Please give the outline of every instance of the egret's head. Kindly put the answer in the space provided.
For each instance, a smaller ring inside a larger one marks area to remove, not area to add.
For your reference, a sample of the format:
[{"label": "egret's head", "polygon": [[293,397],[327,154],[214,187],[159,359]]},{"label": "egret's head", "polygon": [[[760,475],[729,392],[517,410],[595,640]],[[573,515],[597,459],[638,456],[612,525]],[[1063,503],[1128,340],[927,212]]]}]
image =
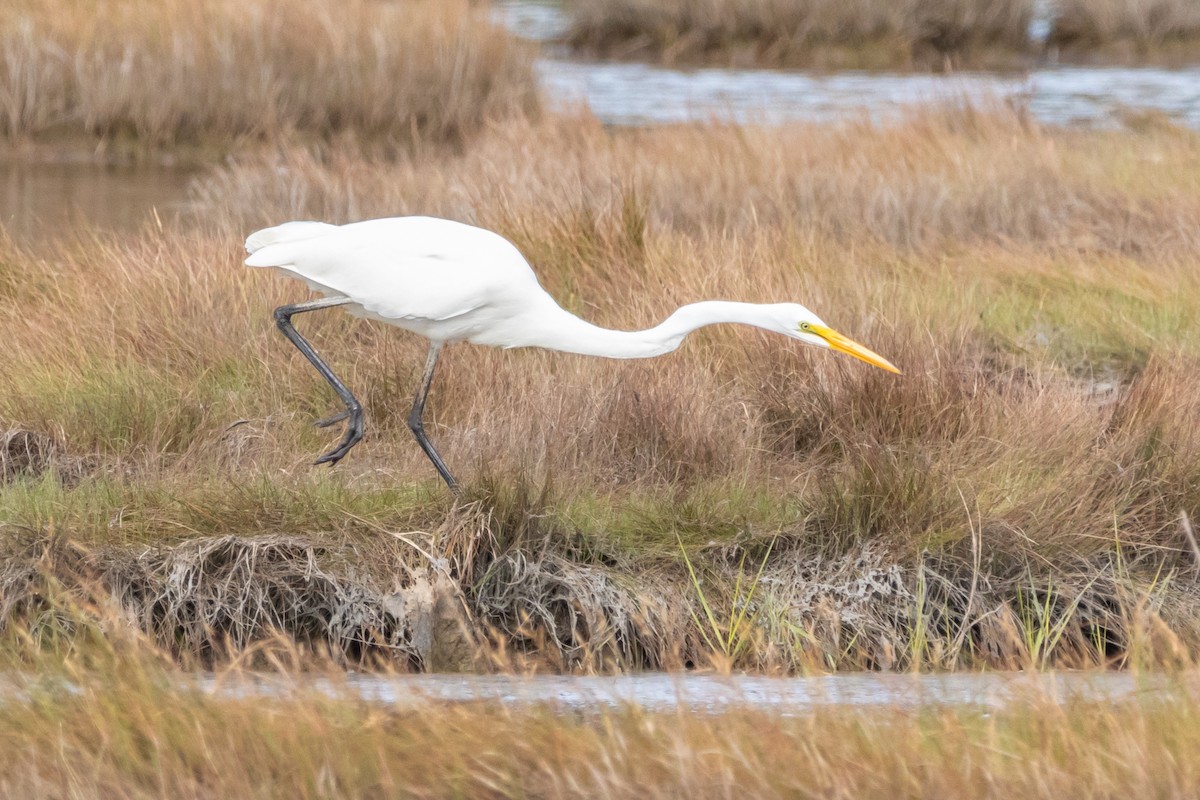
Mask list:
[{"label": "egret's head", "polygon": [[778,305],[778,319],[780,332],[813,346],[835,350],[855,357],[875,366],[897,374],[901,371],[886,359],[871,350],[833,330],[815,314],[799,304],[786,303]]}]

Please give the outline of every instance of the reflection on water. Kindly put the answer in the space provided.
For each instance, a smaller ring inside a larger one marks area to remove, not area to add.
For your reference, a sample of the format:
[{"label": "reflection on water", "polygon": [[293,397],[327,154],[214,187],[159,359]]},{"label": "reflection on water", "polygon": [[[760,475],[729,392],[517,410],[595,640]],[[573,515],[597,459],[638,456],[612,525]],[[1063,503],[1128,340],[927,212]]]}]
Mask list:
[{"label": "reflection on water", "polygon": [[970,673],[937,675],[843,674],[805,678],[775,678],[747,675],[724,677],[709,675],[649,673],[614,676],[543,676],[529,677],[429,674],[405,676],[350,674],[342,682],[326,678],[304,679],[263,677],[250,683],[241,680],[231,683],[209,676],[200,683],[206,691],[238,697],[281,696],[314,689],[335,696],[349,696],[384,705],[417,706],[430,702],[494,702],[509,705],[548,704],[564,709],[601,709],[630,704],[649,710],[685,710],[713,712],[740,707],[776,710],[787,715],[819,708],[917,708],[930,705],[1001,707],[1028,701],[1063,702],[1074,700],[1109,702],[1166,690],[1167,682],[1147,675],[1136,677],[1127,673]]},{"label": "reflection on water", "polygon": [[114,168],[87,163],[24,163],[13,161],[0,163],[0,224],[17,242],[34,247],[61,237],[82,226],[117,232],[133,231],[152,219],[156,212],[163,221],[173,220],[181,211],[190,174],[187,170],[164,167]]},{"label": "reflection on water", "polygon": [[[949,75],[849,71],[824,74],[796,71],[706,68],[682,70],[641,63],[592,62],[569,59],[550,49],[550,56],[539,60],[539,78],[552,106],[570,108],[584,105],[606,124],[637,125],[716,119],[744,122],[779,123],[796,120],[821,121],[864,114],[882,121],[915,104],[966,98],[988,101],[1013,98],[1027,105],[1034,118],[1049,124],[1108,126],[1116,123],[1121,112],[1151,110],[1163,113],[1182,124],[1200,129],[1200,67],[1175,70],[1143,68],[1043,67],[1024,74],[965,72]],[[543,42],[560,36],[568,24],[563,10],[553,3],[510,0],[496,6],[495,16],[518,35]],[[1041,36],[1046,23],[1044,14],[1033,19]]]},{"label": "reflection on water", "polygon": [[565,35],[569,27],[569,20],[567,15],[558,3],[551,0],[501,0],[491,5],[492,18],[520,37],[531,41],[550,42],[560,39]]}]

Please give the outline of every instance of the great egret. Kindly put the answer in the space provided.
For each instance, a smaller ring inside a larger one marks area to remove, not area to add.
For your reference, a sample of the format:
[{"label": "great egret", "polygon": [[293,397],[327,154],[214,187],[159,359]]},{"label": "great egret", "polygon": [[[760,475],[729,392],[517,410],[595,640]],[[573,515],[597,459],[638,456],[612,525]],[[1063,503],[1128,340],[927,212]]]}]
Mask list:
[{"label": "great egret", "polygon": [[339,225],[310,221],[295,221],[257,231],[246,239],[247,266],[276,268],[302,281],[325,298],[276,308],[274,316],[280,331],[302,352],[345,403],[345,411],[317,423],[321,428],[347,419],[346,433],[337,447],[314,462],[335,464],[363,437],[363,406],[291,324],[292,315],[335,306],[418,333],[430,341],[428,357],[407,423],[422,448],[452,491],[458,484],[423,430],[423,413],[441,346],[448,342],[464,341],[507,348],[536,347],[607,358],[646,358],[673,352],[689,332],[714,323],[738,323],[780,333],[813,346],[837,350],[889,371],[900,373],[888,360],[833,330],[807,308],[795,303],[757,304],[711,300],[685,305],[652,329],[627,332],[597,327],[562,309],[540,284],[528,263],[513,244],[494,232],[457,222],[429,217],[399,217]]}]

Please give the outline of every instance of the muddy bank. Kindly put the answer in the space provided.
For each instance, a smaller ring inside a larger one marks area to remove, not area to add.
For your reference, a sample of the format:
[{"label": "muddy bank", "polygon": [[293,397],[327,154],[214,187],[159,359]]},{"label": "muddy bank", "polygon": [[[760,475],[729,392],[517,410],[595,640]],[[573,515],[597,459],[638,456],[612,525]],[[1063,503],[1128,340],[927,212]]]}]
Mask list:
[{"label": "muddy bank", "polygon": [[270,667],[273,647],[346,666],[434,672],[513,670],[610,672],[647,669],[736,668],[776,673],[836,669],[1115,667],[1186,663],[1194,657],[1200,615],[1193,579],[1181,572],[1157,583],[1141,566],[1082,561],[1053,575],[989,573],[985,562],[965,563],[931,555],[905,565],[867,546],[837,559],[749,540],[637,564],[599,564],[561,547],[564,530],[519,544],[501,545],[492,514],[475,507],[450,532],[381,534],[378,540],[291,535],[200,537],[164,544],[135,544],[87,548],[66,538],[10,527],[5,531],[0,576],[0,622],[6,632],[25,631],[17,650],[60,647],[94,630],[111,637],[114,625],[134,629],[187,667],[210,667],[231,662]]}]

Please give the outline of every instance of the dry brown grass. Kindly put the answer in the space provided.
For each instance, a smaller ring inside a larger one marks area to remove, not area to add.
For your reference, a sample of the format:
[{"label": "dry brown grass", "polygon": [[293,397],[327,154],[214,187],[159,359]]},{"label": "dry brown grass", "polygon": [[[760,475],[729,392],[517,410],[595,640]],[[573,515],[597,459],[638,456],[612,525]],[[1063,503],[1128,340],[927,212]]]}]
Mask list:
[{"label": "dry brown grass", "polygon": [[924,797],[1190,797],[1200,776],[1195,755],[1200,745],[1195,673],[1187,672],[1116,703],[1078,696],[1063,702],[1032,685],[1002,707],[918,705],[914,708],[851,706],[819,708],[790,716],[764,705],[696,712],[626,707],[565,711],[554,706],[414,703],[398,682],[399,703],[363,701],[339,674],[287,674],[264,682],[236,669],[217,674],[217,691],[203,690],[192,677],[165,669],[141,648],[109,639],[100,655],[40,661],[38,675],[17,676],[0,710],[0,741],[10,755],[0,766],[0,787],[8,795],[32,798],[149,797],[212,798],[241,797],[712,797],[891,798]]},{"label": "dry brown grass", "polygon": [[527,113],[536,106],[531,52],[488,23],[466,0],[401,2],[298,0],[207,0],[203,2],[122,0],[81,3],[64,0],[13,0],[0,7],[0,132],[9,141],[87,134],[117,147],[130,138],[147,147],[197,144],[225,151],[241,138],[276,139],[295,134],[323,137],[344,134],[363,140],[392,143],[460,141],[478,130],[485,121]]},{"label": "dry brown grass", "polygon": [[[231,166],[197,188],[202,213],[193,232],[151,230],[130,239],[82,238],[43,263],[16,251],[0,256],[0,331],[9,349],[0,385],[0,421],[45,434],[94,467],[77,485],[26,475],[2,488],[6,521],[83,542],[124,547],[232,534],[378,535],[408,531],[459,580],[476,620],[561,666],[664,665],[720,659],[691,614],[702,604],[683,564],[679,540],[723,619],[739,606],[736,576],[770,549],[740,665],[762,667],[1121,663],[1156,624],[1179,637],[1148,648],[1156,659],[1199,642],[1191,554],[1179,514],[1200,508],[1200,401],[1192,389],[1200,348],[1196,274],[1200,138],[1168,127],[1140,133],[1049,133],[1015,112],[925,112],[896,128],[691,128],[613,133],[586,119],[497,127],[466,153],[383,163],[292,155]],[[300,323],[368,406],[368,439],[334,472],[309,467],[329,436],[306,423],[329,412],[334,399],[271,325],[270,308],[303,295],[300,287],[241,267],[244,231],[289,217],[347,218],[431,212],[488,225],[513,238],[564,305],[605,325],[645,326],[692,299],[800,300],[902,366],[902,379],[750,330],[706,330],[673,356],[637,364],[455,346],[447,354],[431,399],[433,437],[480,505],[456,514],[403,423],[424,344],[396,331],[329,313]]]},{"label": "dry brown grass", "polygon": [[[1195,221],[1195,137],[1178,129],[1147,130],[1144,136],[1048,133],[1017,108],[952,106],[917,110],[900,124],[882,131],[868,122],[782,128],[707,125],[609,133],[593,121],[572,119],[498,128],[469,151],[448,161],[408,159],[388,164],[335,154],[317,159],[301,151],[265,159],[253,157],[197,183],[194,200],[233,225],[256,226],[287,216],[343,221],[387,214],[436,213],[499,229],[516,240],[551,284],[565,271],[609,279],[614,268],[592,263],[607,255],[622,266],[647,261],[647,238],[662,233],[665,246],[737,249],[736,238],[792,239],[798,256],[812,262],[819,247],[881,247],[898,252],[950,252],[957,243],[1011,251],[1028,244],[1055,252],[1168,259],[1200,247]],[[751,249],[742,264],[767,258]],[[730,270],[732,280],[747,281],[746,271]]]},{"label": "dry brown grass", "polygon": [[611,56],[660,58],[668,62],[714,60],[782,66],[865,67],[942,66],[944,62],[979,64],[1003,60],[1011,64],[1028,50],[1027,30],[1034,6],[1029,0],[982,2],[978,0],[907,0],[895,4],[870,0],[708,0],[604,0],[571,3],[572,24],[567,38],[574,47]]},{"label": "dry brown grass", "polygon": [[1059,0],[1055,4],[1055,15],[1049,42],[1066,48],[1084,51],[1097,48],[1126,48],[1138,55],[1150,55],[1172,47],[1178,51],[1177,55],[1186,57],[1189,50],[1191,62],[1198,58],[1196,47],[1200,39],[1200,4],[1192,0]]}]

